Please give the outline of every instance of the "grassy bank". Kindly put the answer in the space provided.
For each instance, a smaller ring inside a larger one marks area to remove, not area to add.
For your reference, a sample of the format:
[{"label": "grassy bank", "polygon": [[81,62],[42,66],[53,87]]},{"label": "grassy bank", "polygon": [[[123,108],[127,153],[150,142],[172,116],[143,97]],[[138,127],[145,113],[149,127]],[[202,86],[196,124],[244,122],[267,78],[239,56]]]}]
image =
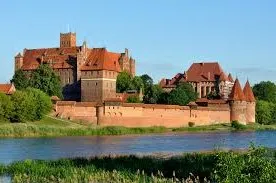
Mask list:
[{"label": "grassy bank", "polygon": [[88,159],[65,159],[54,161],[28,160],[22,162],[18,162],[5,166],[0,164],[0,175],[7,175],[11,176],[14,182],[78,182],[129,182],[184,182],[188,180],[193,180],[193,182],[208,182],[203,179],[213,182],[226,182],[230,183],[239,182],[272,182],[276,180],[276,160],[275,151],[261,148],[252,148],[247,152],[240,153],[236,152],[221,152],[189,154],[164,159],[153,156],[142,157],[132,156],[106,157],[100,157]]},{"label": "grassy bank", "polygon": [[[0,137],[33,137],[56,136],[82,136],[105,135],[115,135],[138,134],[165,133],[166,132],[184,132],[219,131],[232,131],[237,129],[231,126],[231,124],[223,124],[206,126],[192,127],[173,128],[157,127],[137,128],[115,127],[105,127],[89,126],[76,123],[70,121],[57,119],[49,117],[46,117],[40,121],[35,122],[17,123],[13,123],[2,121],[0,121]],[[244,126],[240,130],[276,130],[276,125],[265,125],[254,124],[250,125]]]}]

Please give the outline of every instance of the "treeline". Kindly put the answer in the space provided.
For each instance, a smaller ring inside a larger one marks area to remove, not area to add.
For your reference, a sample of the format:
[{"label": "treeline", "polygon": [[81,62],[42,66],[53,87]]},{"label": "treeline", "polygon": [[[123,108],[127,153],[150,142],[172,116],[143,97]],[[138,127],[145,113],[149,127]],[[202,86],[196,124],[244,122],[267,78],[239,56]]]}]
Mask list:
[{"label": "treeline", "polygon": [[12,122],[17,122],[34,121],[42,119],[42,118],[45,114],[49,113],[52,107],[52,105],[51,100],[49,96],[43,92],[37,89],[31,88],[27,88],[27,89],[20,91],[16,91],[13,95],[9,96],[2,93],[0,93],[0,120],[8,120]]},{"label": "treeline", "polygon": [[263,81],[259,83],[254,85],[253,88],[253,92],[257,100],[256,103],[256,122],[260,123],[261,124],[276,124],[276,84],[270,81]]},{"label": "treeline", "polygon": [[127,100],[127,102],[131,103],[135,103],[142,102],[148,104],[167,104],[182,105],[186,105],[190,102],[196,100],[198,95],[193,89],[193,88],[190,84],[186,83],[181,84],[176,87],[175,89],[170,92],[166,92],[157,84],[153,84],[153,80],[150,76],[146,74],[139,76],[132,77],[131,75],[126,72],[121,72],[118,76],[116,86],[117,92],[121,92],[119,93],[125,92],[128,90],[136,90],[138,93],[140,89],[142,89],[144,96],[142,101],[137,97],[139,96],[130,96]]}]

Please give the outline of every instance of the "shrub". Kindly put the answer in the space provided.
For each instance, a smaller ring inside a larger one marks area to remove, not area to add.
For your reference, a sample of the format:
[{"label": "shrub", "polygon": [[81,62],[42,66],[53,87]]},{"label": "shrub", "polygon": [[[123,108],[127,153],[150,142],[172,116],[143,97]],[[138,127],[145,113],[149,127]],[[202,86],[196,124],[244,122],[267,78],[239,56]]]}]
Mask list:
[{"label": "shrub", "polygon": [[188,126],[190,127],[194,127],[195,125],[195,123],[193,122],[188,122]]},{"label": "shrub", "polygon": [[239,130],[245,129],[245,125],[241,124],[237,121],[236,122],[235,120],[231,122],[231,125],[234,129]]},{"label": "shrub", "polygon": [[127,103],[140,103],[141,102],[138,96],[129,96],[127,99]]},{"label": "shrub", "polygon": [[13,106],[9,96],[6,95],[2,93],[0,93],[0,119],[10,119],[12,111]]}]

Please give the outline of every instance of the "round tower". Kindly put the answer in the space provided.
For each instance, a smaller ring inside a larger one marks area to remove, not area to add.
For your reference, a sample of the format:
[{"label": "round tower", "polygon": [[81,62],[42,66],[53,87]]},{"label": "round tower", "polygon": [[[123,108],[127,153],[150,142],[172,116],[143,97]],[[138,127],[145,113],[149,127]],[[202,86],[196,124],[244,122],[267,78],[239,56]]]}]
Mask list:
[{"label": "round tower", "polygon": [[229,95],[230,113],[230,121],[237,121],[242,124],[246,125],[247,121],[246,116],[246,111],[247,105],[245,97],[241,87],[238,79],[236,79],[230,95]]},{"label": "round tower", "polygon": [[15,57],[14,67],[15,71],[21,69],[21,68],[23,65],[23,55],[22,57],[21,53],[18,53]]},{"label": "round tower", "polygon": [[248,80],[247,81],[243,90],[244,96],[245,94],[246,104],[246,122],[249,123],[254,123],[255,121],[255,107],[256,103],[255,102],[255,98],[251,87]]}]

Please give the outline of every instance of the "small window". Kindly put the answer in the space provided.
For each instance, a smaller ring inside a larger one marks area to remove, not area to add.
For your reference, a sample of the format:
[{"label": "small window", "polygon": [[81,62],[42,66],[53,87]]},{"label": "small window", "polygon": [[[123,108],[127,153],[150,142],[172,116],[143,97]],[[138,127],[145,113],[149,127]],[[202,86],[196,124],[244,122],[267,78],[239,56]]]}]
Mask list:
[{"label": "small window", "polygon": [[97,82],[95,84],[97,87]]}]

